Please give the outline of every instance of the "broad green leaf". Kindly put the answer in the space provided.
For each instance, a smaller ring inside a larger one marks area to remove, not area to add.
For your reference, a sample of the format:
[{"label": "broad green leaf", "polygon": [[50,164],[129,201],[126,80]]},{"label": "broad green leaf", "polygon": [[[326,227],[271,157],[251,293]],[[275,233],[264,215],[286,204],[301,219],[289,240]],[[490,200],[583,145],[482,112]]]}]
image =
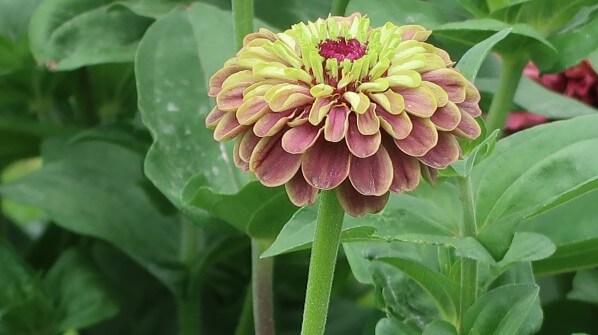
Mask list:
[{"label": "broad green leaf", "polygon": [[236,194],[221,194],[216,192],[208,186],[204,177],[200,176],[189,183],[183,192],[183,202],[197,207],[207,211],[216,217],[222,219],[241,231],[255,238],[275,238],[284,225],[298,209],[289,200],[284,187],[272,188],[265,187],[259,181],[253,181],[246,185]]},{"label": "broad green leaf", "polygon": [[363,0],[353,0],[349,2],[346,13],[351,13],[358,12],[368,15],[372,22],[372,26],[383,26],[387,21],[399,25],[416,24],[424,26],[429,29],[433,29],[443,23],[448,22],[452,19],[463,18],[463,13],[446,12],[443,8],[442,3],[427,2],[415,0],[381,0],[377,1]]},{"label": "broad green leaf", "polygon": [[331,0],[287,0],[283,1],[275,0],[257,0],[255,3],[255,15],[262,20],[282,30],[290,29],[290,26],[299,22],[314,21],[319,18],[326,18],[330,12]]},{"label": "broad green leaf", "polygon": [[557,248],[550,239],[544,235],[535,233],[525,232],[516,232],[510,246],[503,259],[499,262],[499,266],[504,267],[512,263],[535,261],[546,258],[553,254]]},{"label": "broad green leaf", "polygon": [[492,12],[496,11],[503,8],[512,6],[516,5],[530,1],[534,1],[532,0],[486,0],[489,10]]},{"label": "broad green leaf", "polygon": [[[585,115],[589,115],[598,113],[598,109],[583,103],[580,101],[550,90],[537,83],[526,76],[522,76],[521,80],[514,98],[514,103],[524,110],[532,112],[549,118],[562,119]],[[480,91],[494,93],[498,86],[498,79],[484,78],[477,78],[476,85]],[[518,108],[514,105],[513,109]]]},{"label": "broad green leaf", "polygon": [[158,18],[165,14],[169,12],[174,8],[178,6],[189,6],[192,2],[192,0],[122,0],[116,2],[125,6],[135,13],[139,15],[154,18]]},{"label": "broad green leaf", "polygon": [[399,269],[420,286],[435,302],[439,311],[445,320],[455,321],[457,317],[457,311],[456,306],[458,299],[459,292],[458,285],[449,278],[418,263],[403,259],[397,258],[378,258],[377,260],[391,265]]},{"label": "broad green leaf", "polygon": [[474,82],[478,72],[484,60],[497,43],[504,39],[514,29],[510,27],[502,30],[496,33],[469,49],[461,58],[456,66],[469,81]]},{"label": "broad green leaf", "polygon": [[598,144],[598,134],[592,130],[598,127],[598,115],[591,115],[535,127],[511,136],[498,142],[493,153],[474,168],[472,179],[478,231],[478,238],[495,257],[501,258],[507,250],[517,225],[524,219],[545,211],[595,188],[598,180],[598,156],[590,154]]},{"label": "broad green leaf", "polygon": [[423,335],[458,335],[457,331],[453,325],[445,321],[441,320],[435,320],[425,328],[422,334]]},{"label": "broad green leaf", "polygon": [[459,238],[461,237],[452,237],[424,234],[403,234],[393,237],[393,240],[397,240],[412,243],[436,245],[446,247],[454,248],[456,255],[462,257],[478,260],[479,261],[493,264],[495,262],[491,255],[475,238],[471,237]]},{"label": "broad green leaf", "polygon": [[567,295],[567,299],[582,301],[587,302],[598,305],[598,269],[590,269],[588,270],[579,271],[575,276],[573,282],[573,289]]},{"label": "broad green leaf", "polygon": [[183,276],[182,266],[178,263],[180,226],[174,217],[167,217],[159,211],[140,184],[143,180],[141,168],[143,158],[138,154],[116,145],[98,142],[84,142],[66,146],[58,146],[53,150],[62,158],[47,159],[43,168],[9,184],[0,187],[0,193],[7,198],[44,209],[49,217],[60,226],[79,234],[93,236],[110,242],[141,264],[176,293],[180,293],[180,282]]},{"label": "broad green leaf", "polygon": [[593,53],[588,56],[588,59],[594,70],[597,69],[598,69],[598,50],[597,50],[593,52]]},{"label": "broad green leaf", "polygon": [[48,0],[42,2],[35,12],[31,20],[29,34],[32,52],[38,62],[43,63],[52,70],[68,70],[87,65],[112,62],[132,62],[139,41],[148,27],[152,23],[151,19],[138,16],[123,6],[116,5],[110,0]]},{"label": "broad green leaf", "polygon": [[377,335],[394,335],[398,334],[407,335],[419,335],[420,331],[416,326],[412,326],[406,325],[400,322],[394,321],[388,318],[383,318],[376,324],[375,333]]},{"label": "broad green leaf", "polygon": [[[474,149],[470,149],[468,144],[463,150],[468,155],[463,159],[461,159],[449,166],[458,176],[464,177],[468,177],[474,169],[472,168],[486,157],[491,154],[494,149],[497,140],[501,130],[495,130],[494,132],[487,136],[482,135],[471,143]],[[482,134],[487,131],[483,125],[482,130]]]},{"label": "broad green leaf", "polygon": [[486,1],[484,0],[458,0],[458,1],[461,5],[461,6],[471,13],[477,18],[484,17],[488,15],[489,11],[488,5]]},{"label": "broad green leaf", "polygon": [[595,238],[582,241],[570,243],[558,246],[556,252],[549,258],[534,262],[534,273],[537,275],[546,275],[579,270],[598,266],[598,238]]},{"label": "broad green leaf", "polygon": [[60,257],[47,274],[44,280],[45,285],[55,298],[59,322],[56,330],[62,332],[72,329],[79,329],[88,327],[113,316],[118,312],[118,307],[115,302],[110,296],[108,283],[90,259],[74,249],[63,251]]},{"label": "broad green leaf", "polygon": [[539,288],[533,284],[520,284],[516,285],[508,285],[497,288],[479,297],[471,307],[467,310],[463,319],[463,327],[468,335],[474,335],[479,334],[490,335],[525,335],[532,334],[530,330],[538,328],[541,323],[542,313],[538,303],[538,296]]},{"label": "broad green leaf", "polygon": [[31,16],[41,0],[2,0],[2,9],[0,12],[0,35],[4,35],[14,42],[26,36],[29,22]]},{"label": "broad green leaf", "polygon": [[550,66],[556,59],[557,53],[553,46],[537,31],[531,26],[524,24],[516,24],[512,25],[493,19],[477,19],[458,22],[454,22],[445,24],[436,28],[434,32],[435,36],[442,37],[457,41],[465,44],[474,45],[505,29],[513,28],[510,34],[495,45],[496,50],[507,57],[513,53],[527,53],[535,63],[541,66]]},{"label": "broad green leaf", "polygon": [[541,69],[545,72],[554,73],[562,71],[577,64],[586,58],[598,49],[598,42],[596,38],[598,34],[598,15],[594,15],[594,18],[589,20],[586,24],[565,32],[548,38],[549,42],[559,51],[559,56],[555,64],[548,69]]}]

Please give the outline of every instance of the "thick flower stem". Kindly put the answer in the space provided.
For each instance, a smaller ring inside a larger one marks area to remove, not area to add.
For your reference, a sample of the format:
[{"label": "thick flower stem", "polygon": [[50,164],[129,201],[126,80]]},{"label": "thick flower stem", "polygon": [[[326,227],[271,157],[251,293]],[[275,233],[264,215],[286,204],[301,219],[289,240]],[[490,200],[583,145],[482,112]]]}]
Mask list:
[{"label": "thick flower stem", "polygon": [[[178,319],[179,335],[196,335],[200,334],[200,302],[193,292],[187,292],[185,296],[179,299],[177,303],[178,311]],[[187,266],[187,268],[191,268],[192,264],[195,260],[197,255],[197,229],[191,221],[183,217],[181,221],[181,252],[180,256],[181,262]]]},{"label": "thick flower stem", "polygon": [[267,249],[272,241],[252,238],[251,242],[252,256],[252,281],[253,313],[255,332],[256,335],[274,335],[275,331],[273,315],[272,278],[273,278],[273,258],[260,259],[261,253]]},{"label": "thick flower stem", "polygon": [[521,55],[504,54],[503,57],[503,64],[499,88],[491,104],[486,121],[486,123],[489,133],[497,129],[502,129],[504,126],[510,111],[514,96],[520,81],[522,72],[527,62],[527,59]]},{"label": "thick flower stem", "polygon": [[342,224],[344,212],[338,202],[335,191],[322,191],[318,216],[314,240],[311,253],[306,296],[301,335],[320,335],[324,334],[331,291],[335,266],[339,247]]},{"label": "thick flower stem", "polygon": [[[459,316],[459,327],[461,327],[463,318],[468,308],[474,303],[477,296],[478,287],[477,278],[478,280],[477,265],[477,261],[469,258],[461,258],[461,265],[460,291]],[[470,177],[460,177],[458,181],[460,196],[463,208],[463,218],[460,229],[462,237],[475,237],[477,234],[477,230],[475,218],[475,210]]]},{"label": "thick flower stem", "polygon": [[253,32],[253,21],[254,11],[253,0],[232,0],[232,9],[234,20],[233,24],[235,33],[236,48],[239,49],[243,46],[243,40],[246,35]]},{"label": "thick flower stem", "polygon": [[330,13],[333,15],[337,15],[340,16],[344,15],[349,0],[332,0],[331,9]]}]

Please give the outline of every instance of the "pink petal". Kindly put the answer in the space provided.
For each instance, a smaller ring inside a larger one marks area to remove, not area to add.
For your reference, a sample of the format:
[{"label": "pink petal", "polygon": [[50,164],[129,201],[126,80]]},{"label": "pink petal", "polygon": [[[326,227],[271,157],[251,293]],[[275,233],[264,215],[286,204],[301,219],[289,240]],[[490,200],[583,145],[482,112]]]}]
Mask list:
[{"label": "pink petal", "polygon": [[440,131],[437,145],[430,150],[423,156],[418,158],[423,164],[436,169],[444,169],[459,159],[460,153],[460,147],[453,135]]},{"label": "pink petal", "polygon": [[325,123],[324,128],[324,136],[327,141],[334,142],[339,142],[344,138],[347,131],[348,125],[348,116],[350,111],[348,107],[344,105],[339,105],[334,107],[328,112]]},{"label": "pink petal", "polygon": [[457,104],[459,108],[474,117],[481,116],[482,112],[479,106],[479,102],[481,98],[478,90],[472,83],[468,83],[466,90],[466,97],[464,102]]},{"label": "pink petal", "polygon": [[350,157],[351,155],[347,148],[345,143],[336,143],[330,142],[320,139],[303,155],[302,166],[302,172],[307,182],[312,186],[316,188],[326,190],[335,188],[343,182],[349,175]]},{"label": "pink petal", "polygon": [[399,93],[403,96],[405,103],[405,109],[411,114],[418,117],[429,117],[433,114],[437,107],[437,103],[435,98],[433,94],[427,89],[423,87],[419,87],[411,89],[406,89],[398,90],[397,93]]},{"label": "pink petal", "polygon": [[319,97],[321,98],[316,98],[314,102],[311,106],[309,112],[309,122],[313,125],[319,125],[322,120],[323,120],[330,110],[335,101],[324,97]]},{"label": "pink petal", "polygon": [[301,206],[312,205],[315,203],[317,197],[318,189],[313,187],[307,183],[301,172],[297,172],[291,180],[285,184],[285,188],[291,202],[297,206]]},{"label": "pink petal", "polygon": [[290,129],[285,132],[282,138],[282,145],[285,150],[286,151],[293,154],[299,154],[303,153],[308,149],[315,144],[316,141],[319,137],[323,130],[321,127],[317,127],[307,123],[303,124],[303,125],[296,127]]},{"label": "pink petal", "polygon": [[448,95],[444,89],[438,85],[435,84],[427,81],[422,81],[421,85],[427,89],[435,96],[437,103],[437,107],[445,106],[449,100]]},{"label": "pink petal", "polygon": [[435,125],[437,129],[444,131],[451,131],[455,129],[459,124],[461,120],[461,112],[457,106],[453,102],[449,102],[444,106],[438,108],[434,114],[430,119]]},{"label": "pink petal", "polygon": [[264,186],[272,187],[279,186],[289,181],[299,169],[301,162],[301,155],[288,154],[282,147],[280,133],[277,136],[262,138],[258,143],[254,150],[250,160],[250,169],[255,172],[256,176]]},{"label": "pink petal", "polygon": [[441,69],[435,70],[422,74],[422,79],[436,84],[443,88],[447,93],[450,101],[457,103],[463,102],[466,97],[466,90],[468,82],[462,75],[455,70],[446,68],[447,69]]},{"label": "pink petal", "polygon": [[262,116],[267,113],[272,112],[262,96],[254,96],[244,101],[241,105],[236,112],[237,118],[240,123],[246,125],[250,125],[254,123]]},{"label": "pink petal", "polygon": [[390,114],[381,108],[377,108],[376,112],[380,120],[382,128],[391,136],[396,139],[403,139],[407,137],[412,130],[413,125],[408,115],[404,112],[397,115]]},{"label": "pink petal", "polygon": [[376,213],[381,211],[388,201],[389,196],[388,192],[381,196],[366,196],[359,193],[354,189],[350,182],[344,182],[337,190],[337,197],[342,208],[350,215],[360,217],[368,213]]},{"label": "pink petal", "polygon": [[255,148],[261,138],[257,136],[251,131],[246,131],[241,138],[241,141],[239,147],[239,155],[240,159],[248,163]]},{"label": "pink petal", "polygon": [[380,121],[376,115],[375,110],[377,106],[374,104],[370,104],[370,106],[364,114],[357,114],[357,126],[362,135],[371,135],[375,134],[379,132],[380,125]]},{"label": "pink petal", "polygon": [[209,91],[208,95],[211,97],[215,97],[219,94],[222,89],[222,84],[227,78],[236,73],[244,69],[243,67],[236,65],[232,65],[228,66],[225,66],[216,72],[209,80]]},{"label": "pink petal", "polygon": [[348,147],[352,154],[358,157],[363,158],[371,156],[375,154],[378,150],[380,146],[381,140],[381,135],[379,131],[373,135],[364,135],[359,131],[358,126],[358,118],[353,113],[349,117],[349,124],[348,131],[345,138]]},{"label": "pink petal", "polygon": [[223,116],[218,124],[215,129],[213,136],[215,140],[223,142],[231,139],[243,132],[249,127],[242,125],[240,125],[237,120],[234,112],[229,112]]},{"label": "pink petal", "polygon": [[205,122],[207,128],[215,128],[220,120],[225,116],[227,112],[221,110],[220,111],[216,105],[206,117]]},{"label": "pink petal", "polygon": [[411,120],[413,124],[413,128],[410,134],[404,139],[399,140],[395,139],[396,145],[405,153],[411,156],[420,157],[424,155],[433,147],[437,144],[438,134],[433,123],[428,119],[423,119],[412,116]]},{"label": "pink petal", "polygon": [[351,157],[351,163],[349,177],[351,183],[360,194],[372,196],[380,196],[388,192],[392,182],[393,176],[393,169],[392,162],[387,151],[384,146],[380,146],[378,151],[372,156],[365,158]]},{"label": "pink petal", "polygon": [[393,150],[393,148],[389,148],[388,152],[393,166],[393,179],[390,188],[391,191],[401,193],[413,190],[417,187],[420,181],[420,169],[418,160],[403,153],[399,150]]},{"label": "pink petal", "polygon": [[475,139],[481,135],[481,127],[474,118],[468,113],[460,109],[461,115],[461,120],[458,126],[453,132],[455,135],[471,139]]},{"label": "pink petal", "polygon": [[[238,136],[236,139],[233,150],[233,159],[235,166],[242,169],[245,173],[249,171],[249,165],[247,161],[242,160],[239,153],[240,149],[240,146],[242,139],[243,136]],[[251,130],[247,132],[251,133]]]},{"label": "pink petal", "polygon": [[289,111],[279,112],[275,113],[275,112],[265,114],[255,123],[253,127],[253,131],[257,136],[262,137],[272,136],[281,130],[286,124],[295,114],[295,110],[287,110]]},{"label": "pink petal", "polygon": [[240,85],[231,86],[224,89],[217,95],[216,100],[218,108],[224,111],[236,111],[243,102],[243,92],[248,86],[240,84]]}]

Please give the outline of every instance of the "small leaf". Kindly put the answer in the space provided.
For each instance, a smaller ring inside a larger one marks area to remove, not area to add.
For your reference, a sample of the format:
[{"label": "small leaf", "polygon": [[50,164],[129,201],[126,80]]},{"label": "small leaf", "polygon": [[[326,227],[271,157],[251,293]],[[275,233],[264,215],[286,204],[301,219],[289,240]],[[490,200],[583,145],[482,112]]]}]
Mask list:
[{"label": "small leaf", "polygon": [[405,242],[426,244],[450,247],[455,249],[456,255],[463,257],[477,260],[483,262],[494,264],[495,262],[489,252],[473,237],[465,237],[465,238],[441,236],[437,235],[415,234],[402,234],[394,237],[393,240],[397,240]]},{"label": "small leaf", "polygon": [[534,262],[534,273],[538,275],[545,275],[575,271],[581,269],[589,268],[598,266],[598,238],[591,239],[570,243],[558,246],[556,252],[549,258]]},{"label": "small leaf", "polygon": [[510,27],[502,30],[496,33],[469,49],[461,58],[456,66],[469,81],[474,82],[478,72],[484,60],[497,43],[504,39],[514,28]]},{"label": "small leaf", "polygon": [[502,335],[526,335],[531,334],[530,329],[536,329],[540,326],[542,319],[542,312],[540,308],[538,295],[539,289],[535,284],[519,284],[502,286],[486,293],[478,298],[472,306],[467,310],[463,319],[463,327],[467,334]]},{"label": "small leaf", "polygon": [[555,253],[556,247],[549,238],[541,234],[525,232],[516,232],[509,248],[503,259],[499,263],[499,267],[504,267],[510,264],[520,262],[535,261],[546,258]]},{"label": "small leaf", "polygon": [[453,325],[445,321],[441,320],[435,320],[426,327],[421,335],[458,335],[457,331]]},{"label": "small leaf", "polygon": [[418,327],[411,327],[402,323],[392,320],[388,318],[380,319],[376,325],[375,332],[376,335],[394,335],[398,334],[405,335],[419,335],[420,333]]}]

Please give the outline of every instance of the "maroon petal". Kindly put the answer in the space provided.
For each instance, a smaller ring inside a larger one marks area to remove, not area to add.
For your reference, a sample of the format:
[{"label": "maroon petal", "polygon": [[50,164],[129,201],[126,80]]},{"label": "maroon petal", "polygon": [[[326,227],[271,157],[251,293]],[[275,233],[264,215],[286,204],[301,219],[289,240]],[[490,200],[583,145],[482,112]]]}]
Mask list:
[{"label": "maroon petal", "polygon": [[393,179],[390,188],[391,191],[401,193],[413,190],[417,187],[420,181],[421,174],[418,160],[403,153],[399,150],[394,150],[391,147],[388,151],[393,167]]},{"label": "maroon petal", "polygon": [[396,92],[403,96],[405,105],[405,109],[411,114],[418,117],[428,117],[432,116],[437,107],[436,99],[432,93],[427,89],[423,87],[418,87],[411,89],[404,89]]},{"label": "maroon petal", "polygon": [[437,103],[437,107],[445,106],[449,100],[448,95],[444,89],[438,85],[435,84],[427,81],[422,81],[421,85],[427,89],[435,96]]},{"label": "maroon petal", "polygon": [[350,111],[348,107],[344,105],[339,105],[334,107],[328,112],[325,123],[324,128],[324,136],[327,141],[334,142],[339,142],[344,138],[347,131],[348,125],[348,116]]},{"label": "maroon petal", "polygon": [[209,80],[209,91],[208,95],[212,97],[216,97],[218,93],[222,90],[222,85],[225,80],[232,75],[244,69],[243,67],[236,65],[229,65],[231,66],[226,66],[217,71]]},{"label": "maroon petal", "polygon": [[216,105],[206,117],[205,122],[207,128],[215,128],[220,120],[225,116],[227,112],[220,110]]},{"label": "maroon petal", "polygon": [[303,153],[313,145],[319,137],[323,130],[321,127],[317,127],[307,123],[303,124],[303,125],[296,127],[290,129],[285,132],[282,138],[282,147],[288,152],[294,154],[299,154]]},{"label": "maroon petal", "polygon": [[460,73],[453,69],[438,69],[422,74],[422,79],[436,84],[443,88],[447,93],[450,101],[457,103],[463,102],[466,97],[466,90],[468,82]]},{"label": "maroon petal", "polygon": [[377,108],[376,112],[380,120],[382,128],[391,136],[396,139],[404,139],[409,135],[412,130],[413,126],[412,122],[406,112],[402,112],[398,115],[394,115],[387,112],[381,108]]},{"label": "maroon petal", "polygon": [[473,84],[468,82],[466,90],[466,97],[464,102],[458,104],[458,107],[474,117],[481,116],[482,112],[479,106],[479,102],[481,98],[478,90]]},{"label": "maroon petal", "polygon": [[361,194],[354,189],[350,182],[344,182],[337,190],[337,197],[342,208],[350,215],[360,217],[368,213],[376,213],[381,211],[388,201],[389,193],[379,196],[366,196]]},{"label": "maroon petal", "polygon": [[419,164],[420,166],[421,171],[421,175],[425,181],[426,180],[430,185],[435,185],[436,180],[437,176],[437,170],[423,164]]},{"label": "maroon petal", "polygon": [[299,169],[301,162],[301,155],[288,154],[282,147],[280,139],[281,135],[263,138],[259,141],[254,150],[250,160],[250,169],[255,172],[256,176],[264,186],[272,187],[279,186],[289,181]]},{"label": "maroon petal", "polygon": [[262,96],[255,96],[246,100],[241,104],[236,112],[237,120],[242,124],[246,125],[250,125],[254,123],[262,116],[267,113],[272,112],[269,108],[267,104]]},{"label": "maroon petal", "polygon": [[343,182],[349,175],[350,159],[351,155],[347,148],[345,143],[336,143],[330,142],[320,139],[303,155],[302,166],[302,172],[307,182],[312,186],[316,188],[326,190],[335,188]]},{"label": "maroon petal", "polygon": [[236,116],[234,112],[229,112],[222,117],[220,121],[216,127],[213,135],[214,139],[221,142],[230,140],[244,131],[249,127],[242,125],[237,122]]},{"label": "maroon petal", "polygon": [[393,176],[393,171],[392,162],[387,151],[384,146],[380,146],[378,152],[371,156],[366,158],[351,157],[351,163],[349,177],[351,183],[360,194],[372,196],[380,196],[388,192],[392,182]]},{"label": "maroon petal", "polygon": [[302,173],[299,170],[295,175],[290,181],[285,184],[285,188],[291,202],[297,206],[302,206],[311,205],[315,203],[317,197],[318,189],[313,187],[307,183]]},{"label": "maroon petal", "polygon": [[246,131],[241,138],[241,141],[239,147],[239,158],[248,163],[255,148],[261,138],[257,136],[251,131]]},{"label": "maroon petal", "polygon": [[438,138],[438,133],[433,123],[428,119],[423,119],[412,116],[411,120],[413,124],[413,128],[409,135],[405,138],[400,140],[396,139],[395,140],[396,145],[405,153],[411,156],[418,157],[425,155],[430,149],[436,145]]},{"label": "maroon petal", "polygon": [[457,106],[453,102],[449,102],[444,106],[438,108],[434,114],[430,119],[435,125],[437,129],[444,131],[451,131],[455,129],[459,124],[461,120],[461,112]]},{"label": "maroon petal", "polygon": [[371,104],[364,114],[357,114],[357,126],[362,135],[371,135],[375,134],[379,132],[380,125],[380,121],[375,113],[376,104]]},{"label": "maroon petal", "polygon": [[[240,146],[242,139],[243,135],[236,138],[236,139],[233,150],[233,159],[235,166],[236,166],[241,169],[245,172],[249,172],[249,166],[248,162],[241,159],[239,152],[240,150]],[[247,132],[251,133],[251,130]]]},{"label": "maroon petal", "polygon": [[272,136],[281,130],[292,117],[294,116],[295,110],[290,110],[282,112],[274,112],[263,115],[253,126],[253,130],[256,135],[260,137]]},{"label": "maroon petal", "polygon": [[471,139],[474,139],[481,135],[481,127],[474,118],[468,113],[460,109],[461,116],[461,120],[458,126],[453,132],[455,135]]},{"label": "maroon petal", "polygon": [[345,139],[348,147],[352,154],[358,157],[363,158],[371,156],[375,154],[378,150],[380,146],[381,140],[381,136],[380,131],[373,135],[364,135],[359,131],[358,126],[358,118],[352,113],[349,117],[349,125],[347,134]]},{"label": "maroon petal", "polygon": [[453,135],[440,131],[437,145],[430,150],[423,156],[418,158],[423,164],[436,169],[444,169],[459,159],[460,153],[460,147]]}]

